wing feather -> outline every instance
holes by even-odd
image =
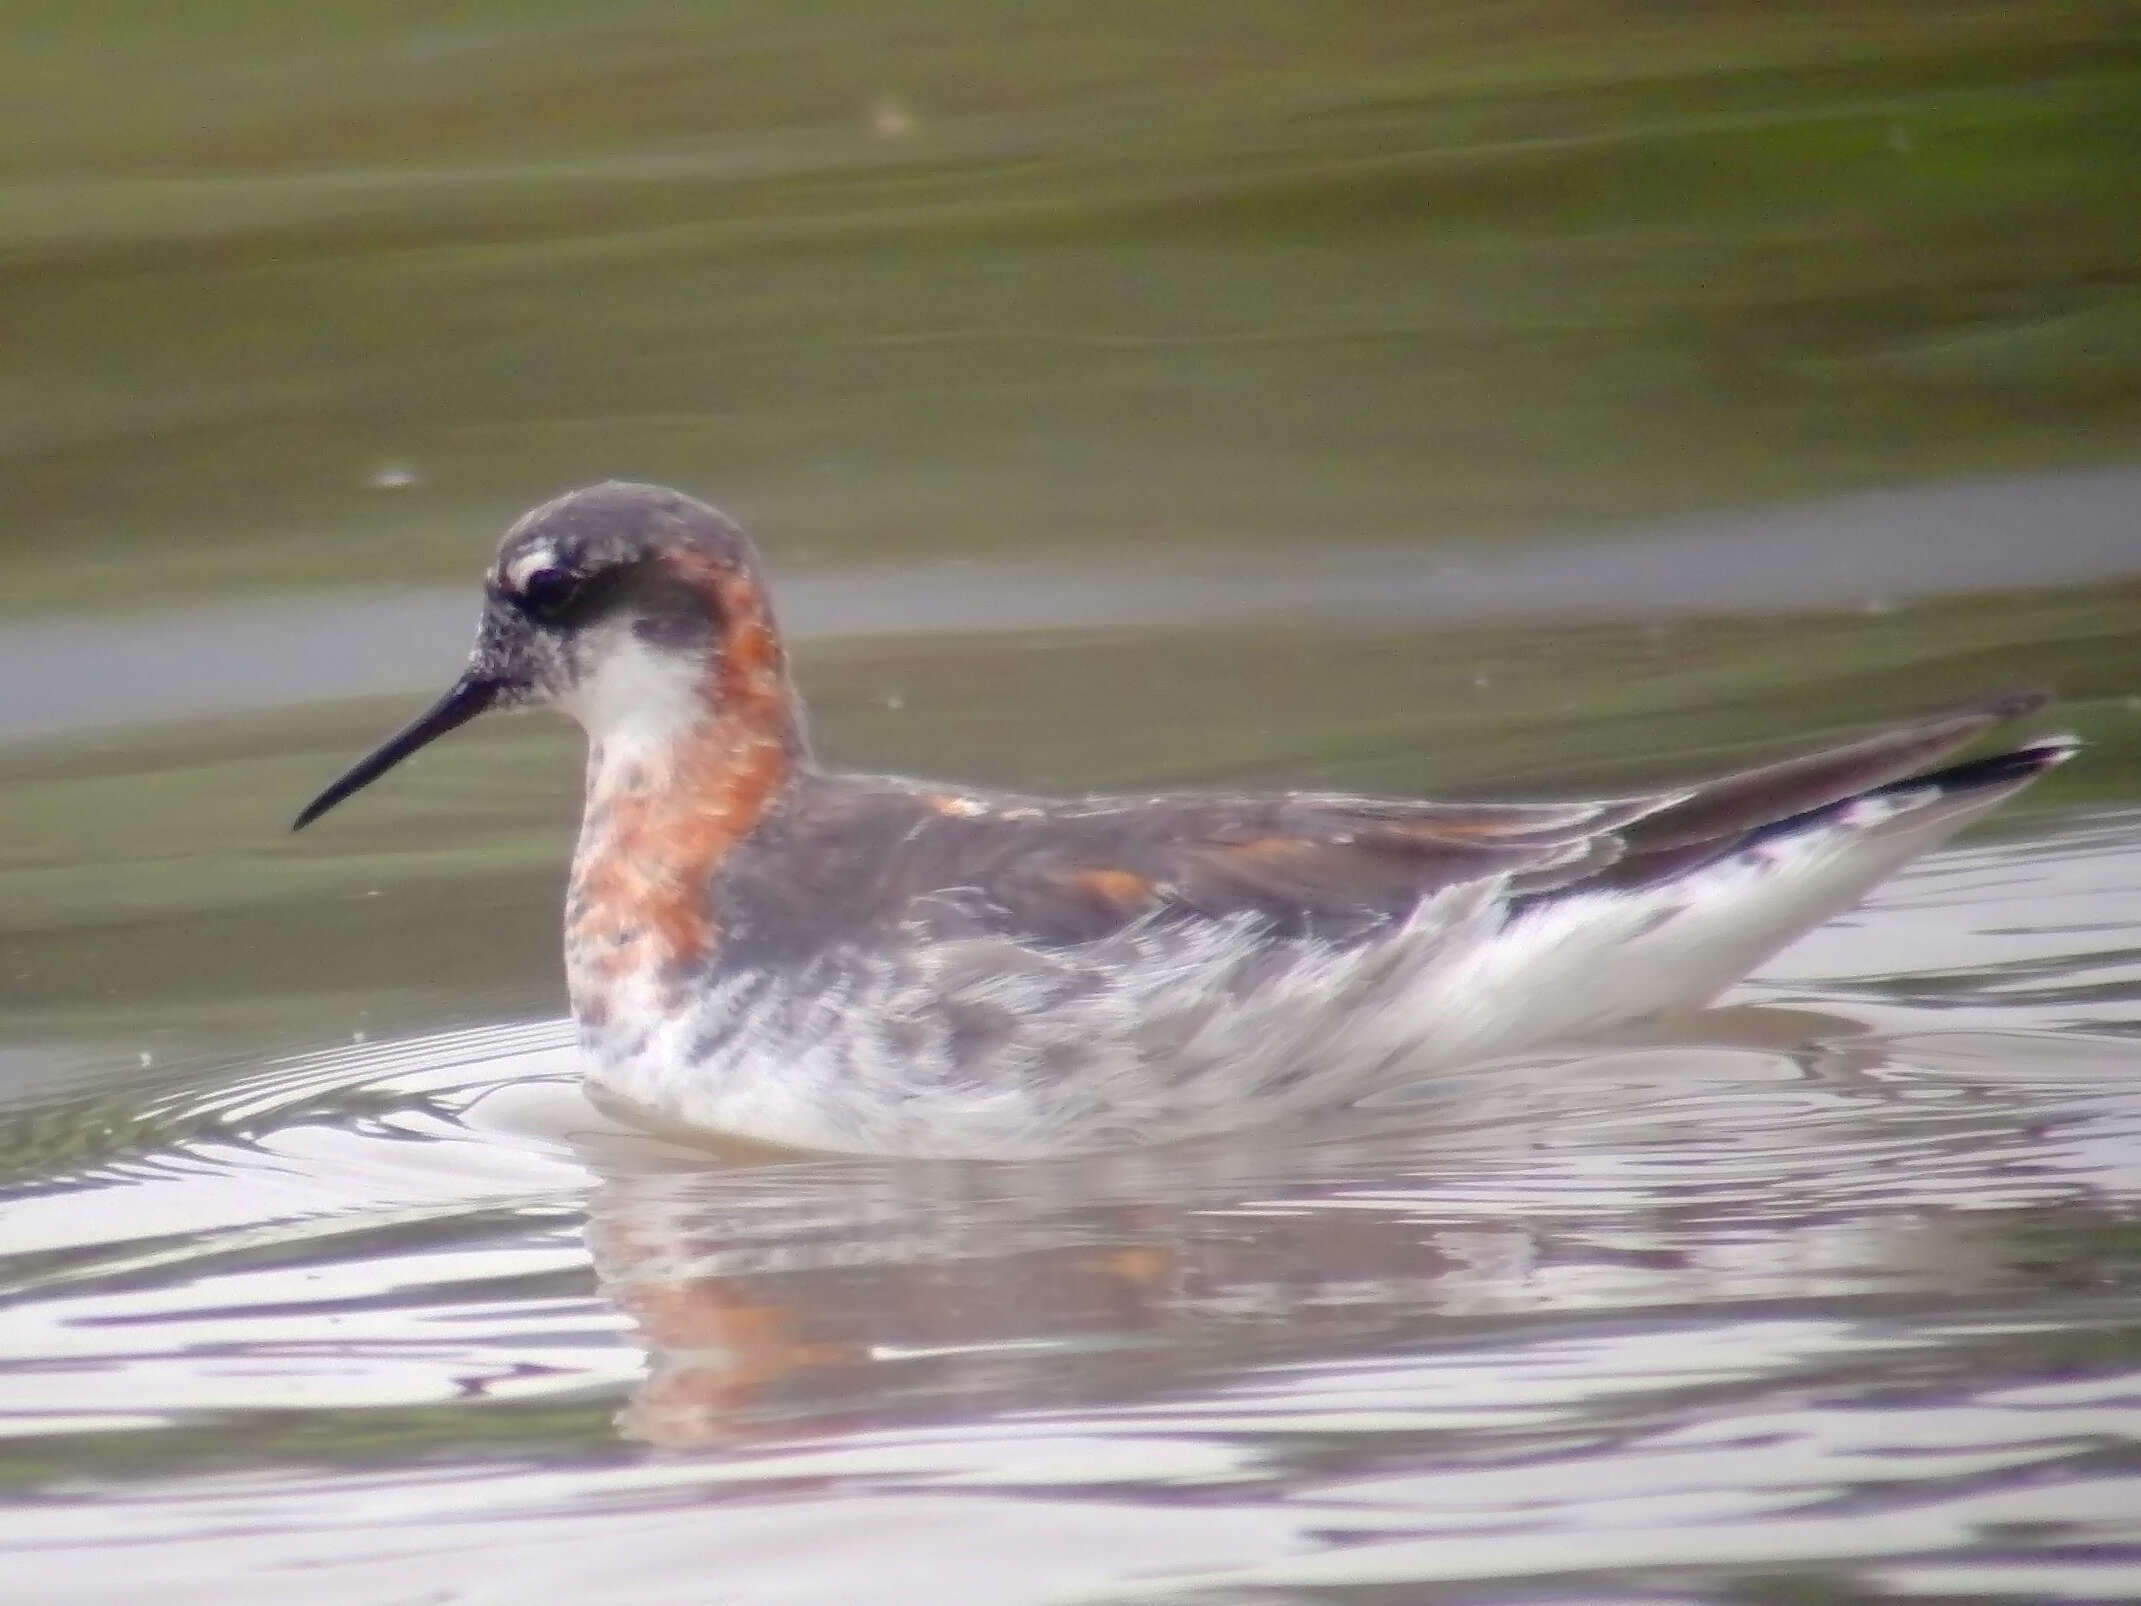
[[[785,851],[730,868],[728,886],[751,916],[734,933],[776,951],[814,951],[870,930],[947,940],[989,936],[1060,948],[1097,940],[1138,923],[1252,918],[1281,933],[1345,941],[1401,922],[1439,892],[1492,885],[1511,901],[1659,879],[1734,849],[1752,833],[1913,775],[1999,723],[2036,709],[2042,698],[2018,694],[1952,710],[1855,741],[1690,785],[1606,800],[1449,804],[1297,794],[1257,798],[1185,795],[1053,803],[1027,798],[934,794],[903,783],[825,776],[784,815]]]
[[[2021,693],[1935,715],[1853,742],[1720,777],[1702,784],[1631,822],[1626,832],[1632,852],[1649,853],[1723,840],[1839,801],[1913,774],[1962,747],[1996,725],[2036,710],[2045,700],[2041,694]]]

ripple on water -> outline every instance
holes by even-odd
[[[0,1417],[27,1500],[0,1510],[0,1537],[32,1561],[41,1598],[273,1599],[299,1564],[330,1599],[670,1599],[718,1560],[726,1599],[1184,1597],[1536,1578],[1545,1592],[1611,1599],[1796,1572],[1899,1593],[1953,1593],[1966,1563],[2034,1592],[2097,1593],[2141,1552],[2141,1085],[2122,955],[2141,950],[2139,823],[2130,817],[1936,858],[1676,1039],[1479,1069],[1308,1132],[1019,1166],[709,1155],[618,1131],[578,1098],[562,1023],[489,1028],[359,1046],[138,1089],[124,1146],[8,1198]],[[1897,969],[1930,925],[1943,933],[1929,972]]]

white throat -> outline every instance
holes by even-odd
[[[711,718],[705,703],[704,666],[692,658],[652,648],[626,630],[596,658],[595,665],[557,705],[580,724],[589,736],[591,780],[619,767],[659,763]]]

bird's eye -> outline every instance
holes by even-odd
[[[555,620],[568,610],[581,590],[582,578],[563,567],[548,567],[537,570],[526,579],[521,588],[521,599],[527,611],[538,619]]]

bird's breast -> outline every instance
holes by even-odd
[[[730,853],[763,820],[788,777],[791,761],[783,748],[773,743],[710,744],[647,761],[605,767],[600,754],[593,754],[586,811],[569,883],[565,919],[566,970],[574,1009],[583,1025],[600,1025],[624,989],[649,990],[677,1008],[718,962],[721,930],[716,894],[718,871]]]

